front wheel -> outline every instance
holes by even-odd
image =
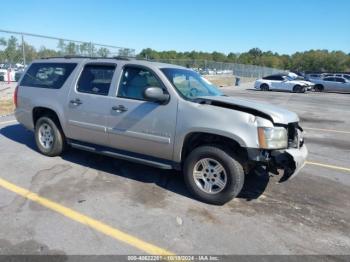
[[[299,85],[295,85],[293,88],[293,92],[296,93],[305,93],[306,91],[305,87],[303,87]]]
[[[45,155],[51,157],[60,155],[63,151],[65,146],[65,142],[63,133],[55,122],[49,116],[45,116],[38,119],[35,126],[35,138],[36,144],[40,152]]]
[[[244,173],[242,165],[229,153],[225,150],[215,146],[203,146],[195,149],[190,153],[185,162],[184,167],[184,174],[185,182],[189,190],[197,199],[210,204],[222,205],[229,201],[238,195],[243,187],[244,179]]]

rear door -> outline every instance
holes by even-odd
[[[116,64],[110,63],[89,63],[84,66],[81,72],[78,80],[74,88],[71,89],[67,103],[67,128],[66,133],[69,138],[100,145],[108,145],[107,124],[107,116],[111,113],[109,92],[112,84],[115,79],[115,74]]]

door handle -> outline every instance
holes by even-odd
[[[126,112],[128,109],[123,105],[117,105],[119,106],[114,106],[113,105],[112,110],[117,112],[120,113]]]
[[[82,102],[78,97],[77,99],[71,100],[70,103],[76,106],[83,104],[82,103]]]

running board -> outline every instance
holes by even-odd
[[[145,159],[135,156],[131,156],[124,154],[116,152],[111,151],[103,148],[97,147],[95,147],[91,145],[87,145],[81,144],[75,141],[68,141],[68,144],[74,148],[90,152],[108,156],[115,158],[133,162],[136,163],[142,164],[154,167],[161,169],[173,169],[173,165],[147,159]]]

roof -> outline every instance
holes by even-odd
[[[111,58],[97,57],[72,56],[65,56],[63,57],[52,57],[42,58],[38,60],[32,61],[35,62],[43,62],[43,60],[45,60],[49,62],[72,62],[81,63],[82,61],[86,62],[103,63],[109,63],[114,62],[118,64],[124,65],[127,64],[144,66],[153,67],[160,68],[158,69],[165,68],[170,68],[187,69],[187,68],[180,66],[172,64],[163,63],[155,62],[147,60],[143,60],[134,58],[116,57]]]

